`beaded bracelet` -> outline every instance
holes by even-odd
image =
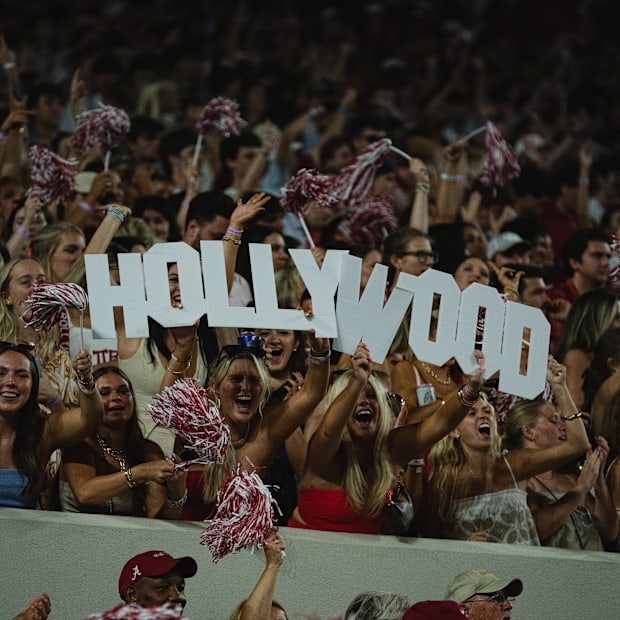
[[[422,182],[417,182],[415,188],[416,192],[424,193],[428,193],[430,189],[430,183]]]
[[[112,214],[119,218],[122,224],[125,220],[125,215],[121,211],[117,209],[112,207],[107,210],[107,214]]]
[[[222,241],[232,242],[234,244],[240,246],[242,243],[243,242],[239,239],[235,239],[226,235],[225,235],[222,237]]]
[[[92,375],[89,382],[85,382],[76,377],[76,382],[80,390],[86,395],[92,395],[95,391],[96,387]],[[92,388],[87,386],[92,385]]]
[[[240,230],[235,228],[229,225],[226,232],[237,236],[240,237],[243,235],[243,230]]]
[[[561,416],[561,419],[565,421],[571,421],[582,417],[583,413],[582,409],[577,409],[579,410],[575,413],[571,415],[567,416]]]
[[[138,486],[137,482],[133,480],[132,475],[131,468],[127,467],[124,472],[128,486],[131,488]]]
[[[187,501],[188,497],[188,493],[187,488],[185,492],[181,498],[177,500],[173,500],[169,498],[166,499],[166,506],[172,509],[177,509],[182,507]]]

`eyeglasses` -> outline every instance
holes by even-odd
[[[438,259],[438,252],[430,252],[419,250],[421,251],[409,252],[404,252],[400,253],[400,257],[409,256],[413,256],[417,258],[419,262],[425,263],[430,262],[435,263]]]
[[[492,602],[500,606],[507,602],[513,603],[516,598],[506,596],[506,594],[502,592],[498,592],[492,595],[480,595],[486,597],[482,599],[469,600],[465,603]]]

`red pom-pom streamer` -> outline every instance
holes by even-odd
[[[287,210],[296,215],[302,215],[311,203],[316,204],[321,207],[325,207],[333,205],[337,203],[338,199],[332,191],[332,178],[320,173],[315,169],[307,169],[303,168],[298,171],[286,184],[281,191],[281,203]]]
[[[88,295],[82,287],[73,283],[60,283],[54,284],[44,283],[35,287],[33,292],[24,302],[26,309],[21,316],[30,315],[25,325],[38,331],[43,330],[48,331],[61,320],[66,307],[72,308],[83,311],[88,303]]]
[[[391,142],[387,137],[370,144],[349,164],[343,168],[337,176],[332,179],[331,192],[341,201],[351,200],[359,204],[368,193],[374,180],[376,171],[390,152],[391,148]]]
[[[493,186],[503,186],[510,180],[517,177],[520,172],[520,167],[518,163],[516,155],[508,143],[504,140],[496,126],[489,121],[486,126],[485,143],[485,162],[480,178],[481,182],[488,187]]]
[[[186,442],[186,447],[195,451],[202,460],[212,463],[223,463],[230,438],[230,429],[225,423],[215,403],[209,399],[208,391],[195,383],[194,379],[183,379],[177,381],[171,386],[165,388],[163,392],[154,396],[147,408],[153,419],[172,430]]]
[[[200,543],[209,547],[215,564],[227,554],[236,552],[254,545],[263,545],[267,531],[272,527],[274,519],[271,494],[256,472],[244,471],[239,464],[237,470],[226,479],[218,491],[218,508],[215,516],[201,536]]]
[[[238,103],[228,98],[222,97],[216,97],[211,100],[201,111],[196,127],[200,134],[211,133],[227,137],[232,134],[239,135],[247,123],[239,114],[239,107]]]
[[[377,247],[381,245],[386,236],[396,229],[398,224],[390,199],[385,196],[368,196],[358,205],[349,204],[349,208],[346,219],[341,224],[339,229],[351,243],[363,245],[367,244]]]
[[[57,199],[63,200],[73,191],[77,169],[77,160],[67,161],[56,154],[38,145],[32,145],[28,151],[30,163],[32,191],[45,202],[50,202]]]
[[[130,129],[130,120],[128,115],[124,110],[111,106],[103,106],[103,107],[87,111],[77,117],[77,127],[71,139],[73,145],[79,153],[84,153],[94,146],[99,147],[102,153],[108,152],[125,140]]]
[[[168,604],[161,606],[143,606],[136,604],[121,604],[113,609],[100,614],[89,615],[86,620],[187,620],[182,617],[182,609],[181,605],[172,605]]]

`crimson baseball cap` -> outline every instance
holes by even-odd
[[[422,601],[415,604],[406,611],[401,620],[465,620],[467,617],[457,602],[449,600],[429,601]]]
[[[144,577],[158,577],[165,574],[174,569],[184,578],[188,578],[194,576],[197,571],[197,564],[195,560],[188,556],[179,558],[175,558],[163,551],[151,550],[132,557],[124,566],[121,572],[119,580],[119,593],[121,598],[124,599],[126,589]]]

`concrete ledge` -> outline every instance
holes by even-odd
[[[276,598],[282,602],[292,620],[300,620],[313,613],[323,618],[343,613],[349,601],[360,591],[381,590],[407,595],[413,601],[443,597],[444,588],[455,574],[471,568],[484,568],[502,577],[521,577],[525,592],[516,600],[513,620],[540,618],[570,620],[589,618],[620,620],[620,554],[584,552],[490,544],[328,533],[282,528],[287,547],[287,556],[278,581]],[[0,559],[3,577],[0,608],[3,618],[11,618],[35,595],[47,590],[52,599],[52,620],[83,620],[89,614],[106,610],[118,603],[117,582],[121,567],[129,557],[148,549],[162,549],[174,555],[193,555],[199,564],[198,574],[187,582],[188,605],[184,614],[192,620],[226,620],[237,602],[249,594],[264,565],[263,555],[246,552],[227,557],[214,566],[208,549],[198,543],[204,524],[120,517],[47,512],[0,508]]]

